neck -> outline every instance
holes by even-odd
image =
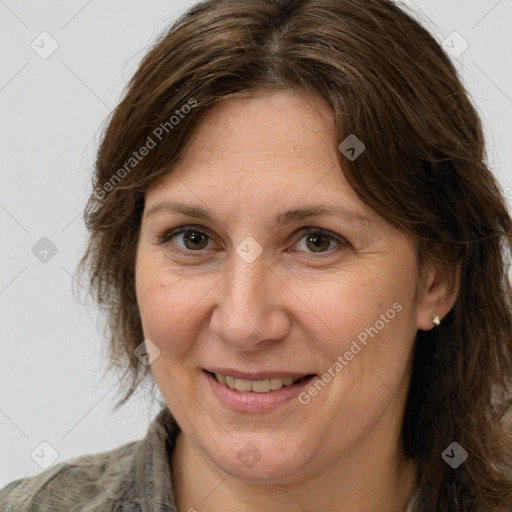
[[[306,510],[321,510],[325,512],[391,512],[404,511],[414,491],[416,483],[416,468],[413,461],[405,459],[399,452],[369,443],[320,472],[300,476],[294,483],[284,485],[276,480],[264,484],[245,481],[224,472],[181,432],[177,439],[171,462],[176,503],[180,511],[223,512],[252,512],[264,510],[270,512],[302,512]]]

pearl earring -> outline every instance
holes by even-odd
[[[432,322],[435,326],[439,326],[441,322],[441,320],[439,316],[437,315],[432,318]]]

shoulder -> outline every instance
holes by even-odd
[[[176,512],[169,458],[180,428],[165,405],[149,426],[146,436],[140,440],[131,442],[109,451],[75,457],[55,465],[34,476],[13,481],[0,490],[0,512],[140,512],[145,511]]]
[[[123,510],[139,510],[135,508],[125,508],[124,504],[129,506],[130,483],[134,478],[134,453],[140,441],[135,441],[112,450],[100,453],[79,456],[53,466],[34,476],[13,481],[0,490],[0,508],[1,512],[87,511],[102,511],[111,510],[116,501],[123,499]]]

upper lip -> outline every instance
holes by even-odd
[[[296,372],[284,371],[272,371],[244,372],[235,369],[227,368],[220,368],[216,367],[214,368],[204,368],[207,372],[221,374],[225,376],[230,376],[239,379],[254,381],[276,378],[285,378],[287,377],[300,378],[313,374],[299,371]]]

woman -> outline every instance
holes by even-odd
[[[144,439],[104,453],[77,457],[32,477],[13,482],[0,492],[1,510],[338,511],[512,511],[512,450],[506,414],[510,405],[510,370],[512,362],[511,287],[507,277],[512,225],[501,190],[485,163],[481,123],[450,61],[432,37],[416,21],[388,0],[211,0],[199,4],[177,21],[144,58],[108,125],[98,153],[92,193],[85,217],[92,236],[80,268],[108,315],[113,366],[126,368],[120,382],[127,387],[118,408],[135,392],[144,377],[152,376],[165,402]]]

